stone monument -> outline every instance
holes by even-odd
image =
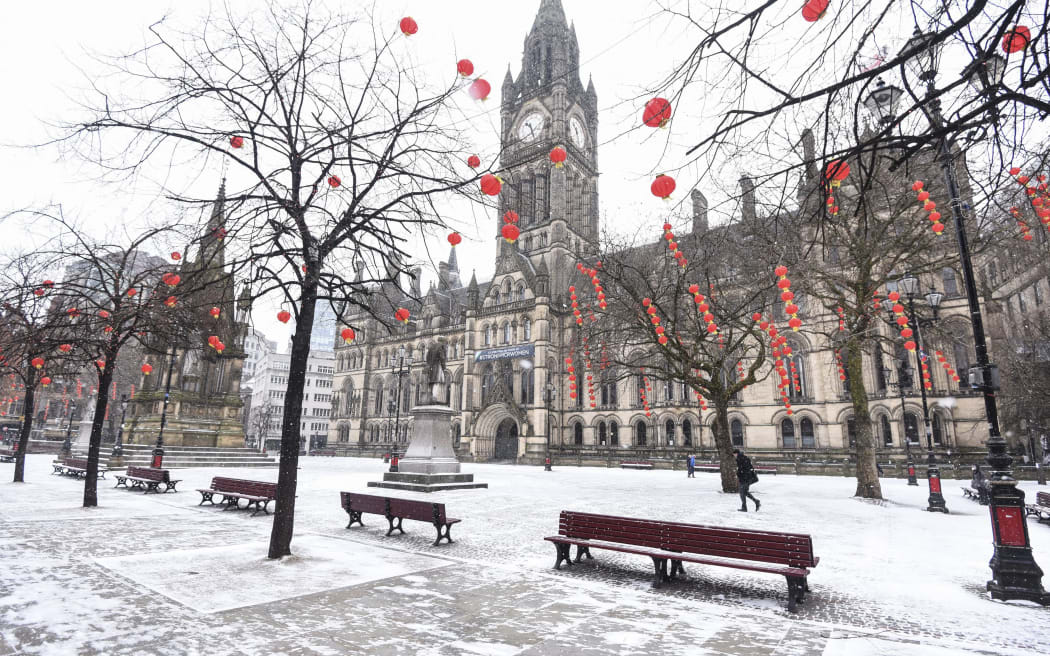
[[[435,349],[428,357],[428,381],[430,385],[430,396],[427,404],[415,407],[411,410],[414,420],[412,439],[404,456],[399,462],[398,472],[384,472],[383,481],[368,482],[368,486],[426,492],[446,490],[477,488],[488,488],[487,483],[475,483],[473,474],[461,474],[461,466],[452,447],[451,418],[457,413],[444,403],[447,397],[448,377],[444,367],[444,359],[440,349]]]

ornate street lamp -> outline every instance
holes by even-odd
[[[971,387],[980,391],[983,396],[988,427],[987,460],[992,470],[987,480],[990,500],[989,505],[993,531],[993,554],[989,564],[993,574],[986,587],[994,600],[1024,599],[1050,606],[1050,595],[1042,586],[1042,571],[1033,558],[1025,517],[1024,497],[1010,471],[1012,459],[1007,453],[1007,444],[1000,431],[995,393],[999,388],[999,374],[996,366],[990,363],[976,281],[970,254],[953,158],[947,138],[942,134],[937,140],[937,153],[948,191],[953,222],[957,239],[963,280],[973,332],[976,364],[967,373]],[[901,53],[908,56],[901,68],[902,76],[907,68],[926,85],[925,100],[920,106],[934,131],[944,126],[935,84],[941,47],[936,34],[925,35],[917,28]],[[968,82],[993,100],[1006,66],[992,59],[993,45],[966,68]],[[991,119],[996,120],[998,115],[993,108]]]
[[[411,367],[413,362],[413,357],[410,351],[406,351],[404,345],[400,345],[398,349],[397,353],[390,356],[389,365],[392,369],[396,369],[397,383],[396,393],[394,401],[396,407],[395,412],[394,436],[393,441],[395,445],[400,437],[400,414],[402,383],[403,377]],[[399,454],[395,448],[391,451],[390,467],[389,471],[394,472],[398,472],[398,464]]]
[[[128,399],[126,394],[122,394],[120,403],[121,413],[121,420],[119,425],[116,439],[112,453],[112,457],[119,457],[123,455],[123,448],[122,439],[124,428],[127,408],[129,404]]]
[[[898,86],[887,85],[880,76],[876,82],[874,90],[863,102],[866,108],[878,119],[880,123],[887,124],[894,120],[898,103],[903,92]]]
[[[166,423],[167,411],[170,399],[170,394],[174,367],[177,359],[177,350],[174,344],[172,344],[166,379],[165,390],[161,416],[157,439],[152,455],[151,468],[162,468],[164,455],[163,440],[163,434]]]
[[[62,447],[62,452],[65,457],[69,457],[71,454],[71,434],[73,419],[76,409],[76,400],[71,400],[69,408],[69,413],[67,427],[64,441]]]
[[[908,301],[908,313],[914,325],[917,348],[916,355],[918,362],[917,371],[921,371],[923,364],[928,357],[922,338],[922,324],[929,326],[937,319],[938,307],[943,296],[933,289],[924,296],[934,312],[931,319],[922,318],[917,315],[914,302],[919,286],[919,280],[908,273],[898,284]],[[924,429],[927,445],[927,473],[929,488],[928,511],[949,513],[941,489],[940,477],[933,448],[932,427],[926,392],[925,376],[919,386],[922,402]]]
[[[910,386],[911,382],[910,370],[905,359],[895,358],[897,365],[897,378],[896,382],[901,402],[901,424],[903,428],[901,435],[906,451],[906,461],[908,482],[908,486],[918,486],[913,459],[910,448],[911,442],[910,438],[907,434],[905,419],[906,414],[905,395],[905,388]],[[891,371],[889,367],[882,366],[883,378],[888,380]]]
[[[550,420],[550,407],[556,397],[556,388],[549,380],[544,387],[543,397],[545,409],[546,439],[545,471],[552,471],[550,452],[550,441],[551,437]]]

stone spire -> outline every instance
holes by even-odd
[[[476,272],[472,270],[472,276],[468,285],[467,300],[468,308],[477,309],[480,305],[480,295],[479,288],[476,277]]]

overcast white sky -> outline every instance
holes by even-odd
[[[0,212],[61,202],[66,212],[101,230],[149,212],[169,213],[153,180],[140,179],[105,187],[93,179],[98,171],[88,162],[61,159],[58,149],[28,149],[15,146],[46,140],[49,122],[77,119],[77,103],[93,65],[82,56],[86,50],[112,54],[131,51],[146,41],[146,26],[168,14],[181,25],[190,25],[214,5],[206,0],[110,0],[102,1],[7,2],[0,37],[0,73],[6,102],[0,104]],[[662,78],[694,47],[699,33],[685,21],[661,12],[661,6],[685,9],[688,0],[562,0],[568,20],[575,23],[581,54],[581,78],[594,77],[600,111],[599,138],[600,206],[605,228],[632,230],[647,221],[658,227],[670,212],[687,212],[688,189],[698,182],[715,210],[729,195],[715,186],[730,190],[744,170],[736,164],[707,167],[697,163],[678,171],[677,204],[667,205],[650,196],[649,187],[653,174],[683,166],[686,150],[718,118],[717,101],[698,95],[681,102],[668,131],[639,127],[642,102],[635,98]],[[419,32],[407,41],[419,65],[453,72],[456,59],[466,56],[492,85],[493,95],[476,109],[477,141],[496,153],[500,85],[508,65],[516,76],[520,71],[522,42],[532,24],[541,0],[495,3],[490,0],[383,0],[375,5],[377,16],[395,26],[401,17],[409,14],[419,23]],[[491,277],[495,248],[490,218],[478,214],[454,217],[465,237],[457,252],[465,279],[475,268],[480,279]],[[771,51],[771,66],[785,68],[789,51],[802,55],[812,26],[799,21],[796,6],[786,2],[766,28],[783,56]],[[284,346],[291,328],[275,322],[275,308],[259,305],[255,313],[256,326]],[[27,237],[8,224],[0,225],[3,245],[12,246]],[[198,183],[217,188],[220,171],[202,172]],[[894,52],[910,31],[904,24],[887,44]],[[235,11],[252,7],[250,0],[228,0]],[[338,6],[349,10],[356,0],[343,0]],[[443,242],[437,252],[448,252]]]

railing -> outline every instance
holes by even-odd
[[[536,303],[535,299],[527,299],[523,301],[516,301],[488,307],[484,307],[479,310],[477,314],[478,317],[485,317],[505,313],[517,312],[534,308]]]

